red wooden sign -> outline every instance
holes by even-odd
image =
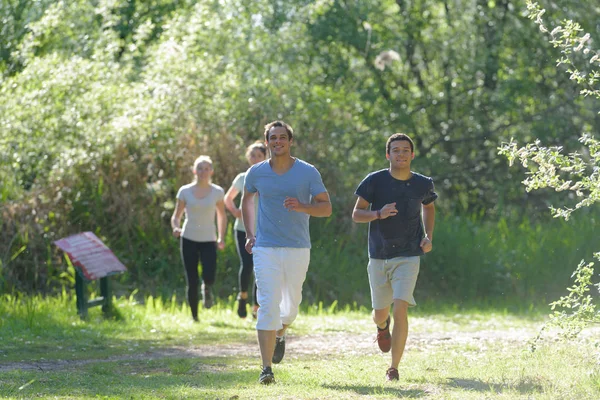
[[[105,277],[114,274],[126,271],[126,267],[122,264],[114,254],[96,235],[91,232],[83,232],[54,242],[54,244],[67,253],[74,266],[80,268],[85,278],[89,280],[93,280]]]

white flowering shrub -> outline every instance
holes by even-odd
[[[559,146],[546,147],[538,140],[520,147],[514,139],[500,147],[500,153],[508,158],[511,165],[518,160],[528,171],[528,176],[523,182],[527,191],[550,188],[556,191],[568,191],[575,204],[569,204],[558,207],[551,207],[551,211],[554,216],[568,220],[572,212],[583,207],[591,207],[600,201],[600,142],[593,132],[584,132],[580,137],[581,149],[564,155],[563,147]],[[600,51],[592,47],[593,43],[590,33],[584,33],[581,26],[570,19],[550,30],[543,19],[545,12],[537,3],[528,1],[529,18],[537,24],[541,32],[549,35],[550,42],[556,48],[560,49],[561,55],[557,62],[557,66],[566,66],[571,79],[580,87],[582,96],[590,96],[600,99]],[[582,261],[573,273],[574,284],[567,289],[569,294],[550,304],[552,311],[548,325],[544,327],[542,331],[548,326],[560,326],[565,337],[571,338],[577,336],[587,324],[600,322],[600,313],[597,309],[597,297],[600,286],[594,283],[594,263]],[[600,260],[600,253],[595,253],[594,257]]]

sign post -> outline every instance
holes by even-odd
[[[112,300],[108,276],[120,273],[125,272],[126,268],[106,245],[95,235],[91,232],[83,232],[54,242],[55,245],[65,252],[67,256],[71,261],[76,270],[76,278],[75,287],[78,313],[82,319],[86,319],[88,314],[88,308],[100,305],[102,306],[102,310],[105,314],[109,312],[112,306],[111,302]],[[100,278],[100,291],[101,297],[88,301],[86,283]]]

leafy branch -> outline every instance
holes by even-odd
[[[567,296],[563,296],[558,300],[550,303],[552,314],[550,314],[550,324],[558,327],[562,329],[562,334],[567,338],[575,338],[585,326],[591,323],[599,323],[600,319],[599,312],[596,308],[593,297],[590,293],[592,286],[599,290],[600,284],[594,284],[592,280],[594,273],[594,262],[586,263],[582,260],[572,275],[575,281],[573,285],[567,289],[569,293]],[[600,260],[600,253],[595,253],[594,257]]]
[[[576,205],[572,208],[565,206],[559,208],[551,207],[551,211],[554,216],[568,220],[572,212],[583,207],[589,207],[600,201],[600,141],[590,133],[584,133],[579,140],[582,145],[581,151],[564,154],[562,146],[545,147],[539,140],[520,147],[513,138],[507,143],[503,143],[499,149],[499,154],[506,156],[511,166],[518,160],[527,171],[528,177],[523,181],[527,191],[551,188],[557,191],[570,191],[578,200]],[[527,0],[528,17],[539,26],[540,31],[549,35],[549,42],[556,48],[560,49],[561,56],[557,61],[557,67],[565,65],[572,81],[583,89],[579,92],[585,96],[592,96],[600,100],[600,51],[591,48],[591,35],[584,32],[580,24],[568,19],[550,31],[542,18],[545,12],[538,3]],[[573,273],[574,284],[566,290],[570,293],[551,303],[550,320],[544,325],[530,347],[534,351],[544,331],[551,326],[559,327],[564,338],[574,338],[590,323],[600,323],[600,313],[596,308],[592,288],[600,289],[600,285],[593,283],[594,263],[582,260]],[[600,252],[593,254],[600,261]]]
[[[600,142],[590,133],[584,133],[579,140],[583,146],[582,151],[564,155],[562,146],[544,147],[539,140],[521,147],[514,139],[507,143],[503,143],[499,149],[499,154],[506,156],[511,166],[517,159],[528,171],[528,177],[523,183],[528,191],[551,187],[557,191],[571,190],[580,200],[574,207],[552,208],[553,216],[568,219],[573,210],[592,205],[600,200]],[[541,32],[549,34],[551,44],[561,52],[561,56],[557,61],[557,66],[568,65],[567,71],[571,79],[578,85],[584,87],[581,92],[584,96],[593,96],[600,100],[600,51],[591,48],[591,37],[589,33],[585,33],[579,24],[571,20],[567,20],[550,31],[542,18],[545,12],[538,3],[527,0],[527,7],[530,19],[538,25]],[[581,52],[587,61],[587,66],[577,68],[578,63],[573,54]],[[582,70],[588,68],[587,73]]]

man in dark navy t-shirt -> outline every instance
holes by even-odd
[[[432,179],[412,171],[410,165],[414,155],[414,144],[409,136],[397,133],[391,136],[386,143],[386,157],[390,163],[390,168],[371,173],[360,183],[355,193],[358,197],[352,216],[355,222],[369,223],[369,259],[368,270],[373,310],[373,319],[377,326],[377,339],[380,349],[384,352],[392,351],[392,363],[386,374],[388,380],[399,380],[397,367],[402,357],[408,334],[408,322],[407,315],[408,307],[416,305],[413,294],[419,270],[420,256],[432,250],[432,244],[435,215],[434,202],[437,198]],[[390,335],[390,304],[394,304],[393,313],[394,321],[393,331]]]

